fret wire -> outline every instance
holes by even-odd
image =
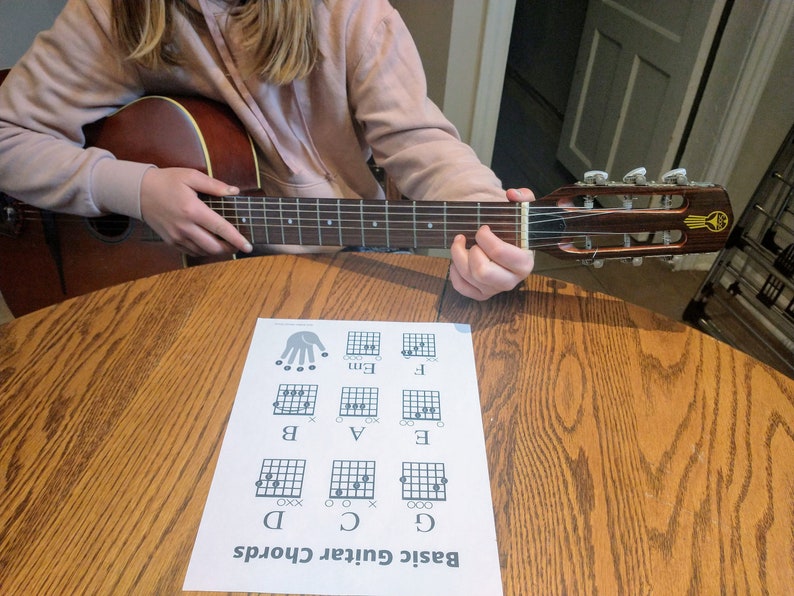
[[[283,208],[283,198],[279,197],[279,211],[280,215],[279,220],[282,222],[284,221]],[[286,240],[285,229],[283,223],[282,223],[281,228],[282,244],[286,244]]]
[[[264,217],[263,225],[265,230],[265,234],[266,244],[271,244],[269,232],[269,228],[267,225],[268,218],[267,213],[267,206],[265,206],[265,209],[263,213],[263,219]]]
[[[517,207],[517,214],[518,224],[515,229],[514,241],[514,245],[520,247],[522,246],[521,237],[522,229],[524,221],[523,214],[523,210],[520,204]]]
[[[386,246],[392,246],[389,237],[389,203],[384,201],[383,214],[385,220],[386,220],[385,224],[386,228]]]
[[[320,201],[315,202],[316,214],[317,223],[318,237],[319,245],[323,247],[322,236],[322,228],[320,214]]]
[[[295,217],[297,221],[298,233],[298,244],[303,245],[303,227],[300,223],[301,219],[301,199],[295,199]]]
[[[447,202],[443,202],[443,225],[444,243],[445,247],[449,245],[448,232],[447,209]]]
[[[254,238],[253,215],[251,209],[251,200],[248,196],[247,205],[247,212],[249,233],[250,241],[252,244],[255,242]]]
[[[418,246],[417,230],[416,213],[416,205],[415,201],[412,205],[413,226],[412,226],[414,242],[413,245]]]
[[[366,246],[364,226],[364,218],[363,220],[364,211],[363,202],[361,202],[359,210],[360,216],[361,241],[361,246]]]
[[[338,198],[336,201],[337,209],[337,225],[339,236],[339,245],[341,246],[343,245],[342,232],[341,234],[342,228],[341,224],[342,220],[341,215],[341,202]]]

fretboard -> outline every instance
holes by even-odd
[[[457,235],[462,234],[471,239],[480,226],[487,224],[499,238],[514,245],[525,247],[528,242],[529,227],[527,223],[525,204],[507,203],[430,202],[302,198],[276,198],[251,195],[218,198],[206,198],[207,204],[231,222],[256,245],[267,244],[287,244],[329,246],[359,246],[405,248],[448,248]],[[544,219],[557,233],[564,229],[563,219],[547,213]],[[537,221],[532,225],[534,233],[542,223]]]

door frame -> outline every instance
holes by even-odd
[[[779,53],[793,34],[794,3],[789,0],[769,0],[763,3],[739,2],[734,3],[710,76],[705,88],[701,106],[709,106],[708,110],[700,109],[696,117],[683,154],[681,165],[687,167],[691,178],[718,183],[730,188],[729,183],[740,165],[743,150],[765,91],[770,84],[776,84],[771,79]],[[715,254],[687,255],[676,259],[675,269],[689,269],[706,270],[714,263]],[[732,197],[732,206],[737,216],[743,211],[749,197]],[[772,134],[784,135],[792,123],[788,123],[777,131],[767,131]],[[758,181],[764,171],[743,173]],[[780,141],[772,141],[772,154],[782,140],[782,135]]]
[[[473,148],[482,162],[489,165],[492,159],[515,9],[515,0],[455,0],[452,19],[447,72],[443,105],[444,114],[456,125],[463,140]]]

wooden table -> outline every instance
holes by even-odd
[[[505,594],[785,593],[794,587],[794,381],[693,329],[622,301],[540,276],[531,276],[524,288],[480,304],[461,297],[446,283],[447,261],[419,256],[346,254],[320,257],[264,257],[182,270],[99,291],[23,317],[0,328],[0,594],[172,594],[180,591],[256,318],[269,317],[462,322],[472,325]]]

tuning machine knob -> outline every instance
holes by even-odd
[[[591,266],[596,269],[599,269],[603,267],[605,263],[605,259],[585,259],[580,262],[584,265]]]
[[[631,257],[627,258],[621,259],[623,263],[629,264],[635,267],[638,267],[642,265],[644,260],[643,257]]]
[[[634,184],[640,186],[647,185],[646,168],[642,167],[638,167],[628,172],[623,178],[623,182],[629,184]]]
[[[599,170],[591,170],[584,173],[584,181],[586,184],[597,185],[605,185],[609,179],[609,175],[607,172]]]
[[[664,183],[670,184],[674,184],[683,186],[688,184],[687,172],[685,168],[677,168],[667,172],[662,175],[662,179]]]

